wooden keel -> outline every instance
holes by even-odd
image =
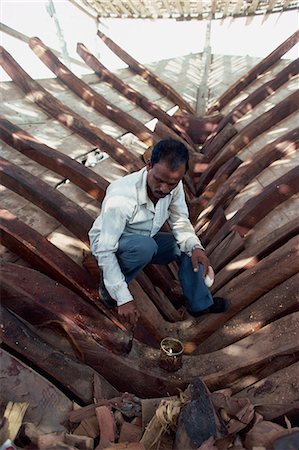
[[[60,192],[53,188],[43,181],[17,166],[0,157],[0,168],[1,178],[3,185],[30,201],[56,219],[77,237],[88,246],[89,244],[88,234],[93,222],[93,218],[78,205]]]
[[[98,30],[97,34],[110,49],[120,58],[128,65],[131,70],[139,75],[146,80],[164,95],[176,104],[182,109],[192,114],[196,113],[191,107],[173,88],[163,81],[151,71],[137,61],[126,52],[122,49],[114,42],[102,32]]]
[[[105,191],[109,184],[108,181],[103,178],[95,172],[75,160],[52,148],[42,143],[24,130],[13,124],[4,118],[0,116],[0,125],[1,139],[9,145],[33,160],[71,181],[98,201],[102,201],[105,195]]]
[[[80,116],[50,94],[38,83],[29,76],[3,47],[0,47],[0,54],[1,64],[3,68],[17,85],[24,91],[28,99],[34,102],[48,114],[56,119],[64,125],[72,130],[84,139],[108,153],[114,159],[126,169],[130,171],[136,170],[142,167],[143,163],[120,143],[102,131],[93,124]]]
[[[227,91],[222,94],[214,104],[212,104],[208,111],[208,115],[215,111],[220,110],[226,105],[246,87],[250,84],[255,80],[263,73],[272,66],[288,51],[298,42],[299,38],[299,31],[297,31],[288,38],[265,58],[244,75],[240,78],[232,85],[231,85]]]
[[[106,100],[103,96],[98,93],[87,84],[71,72],[39,38],[35,37],[29,40],[29,46],[41,60],[59,79],[82,99],[96,110],[113,121],[126,130],[131,132],[149,146],[152,146],[159,138],[142,123],[119,108]]]

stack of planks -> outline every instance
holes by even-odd
[[[121,109],[75,75],[36,37],[28,44],[57,77],[56,82],[40,83],[32,79],[5,49],[1,48],[1,65],[24,94],[24,111],[46,122],[46,127],[36,135],[8,108],[0,120],[1,138],[5,144],[1,167],[4,207],[1,211],[1,242],[4,248],[1,278],[2,339],[6,350],[16,353],[86,403],[90,401],[80,393],[85,373],[89,378],[91,369],[101,375],[121,392],[131,392],[140,398],[165,396],[186,388],[195,377],[202,377],[210,390],[230,388],[234,396],[247,396],[263,410],[263,404],[270,420],[298,411],[298,267],[298,168],[296,161],[299,131],[296,126],[298,98],[298,60],[289,63],[281,57],[298,42],[299,32],[291,36],[269,55],[238,80],[211,105],[205,117],[197,118],[191,105],[167,83],[135,60],[100,31],[99,36],[129,67],[143,82],[160,95],[169,107],[178,106],[178,112],[171,116],[156,103],[109,71],[82,44],[78,44],[78,53],[95,72],[94,79],[125,97],[139,111],[133,115]],[[97,270],[92,261],[82,257],[89,253],[88,234],[110,180],[144,166],[143,154],[158,140],[170,135],[184,141],[189,148],[192,164],[185,180],[185,191],[194,227],[204,244],[216,275],[211,293],[229,298],[231,307],[225,314],[194,319],[186,313],[178,288],[177,269],[175,265],[164,267],[149,266],[130,286],[140,312],[140,320],[133,337],[115,315],[101,304],[97,289]],[[167,336],[178,337],[184,344],[183,367],[174,374],[165,373],[158,365],[160,340]],[[77,161],[96,148],[110,156],[92,170]],[[59,99],[62,83],[77,95],[72,108]],[[55,146],[47,144],[47,132],[55,136],[57,130],[64,133]],[[134,145],[128,148],[119,136],[131,133]],[[115,123],[115,136],[106,132],[111,122]],[[153,131],[148,124],[154,118],[156,125]]]

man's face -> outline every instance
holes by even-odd
[[[180,165],[178,169],[172,170],[169,167],[165,162],[161,161],[152,166],[150,162],[147,166],[148,174],[147,181],[148,193],[151,199],[155,199],[158,200],[165,197],[167,195],[174,189],[183,178],[185,174],[185,164]]]

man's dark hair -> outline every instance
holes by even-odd
[[[175,170],[179,168],[184,163],[186,167],[186,173],[189,167],[189,155],[188,150],[185,145],[181,142],[173,139],[165,139],[158,142],[153,148],[151,155],[151,165],[153,166],[157,163],[162,161],[167,164],[170,170]]]

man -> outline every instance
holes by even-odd
[[[189,158],[188,151],[184,144],[172,139],[166,139],[157,143],[152,150],[151,159],[145,168],[112,182],[108,188],[102,206],[101,213],[94,223],[89,233],[91,251],[96,258],[103,275],[99,290],[101,299],[109,307],[117,307],[120,318],[133,327],[138,319],[138,311],[128,285],[147,264],[166,264],[176,260],[179,266],[179,278],[189,313],[196,316],[204,312],[224,312],[228,306],[226,299],[212,297],[204,281],[209,265],[209,261],[189,219],[182,180],[188,168]],[[161,227],[167,220],[172,232],[160,232]]]

